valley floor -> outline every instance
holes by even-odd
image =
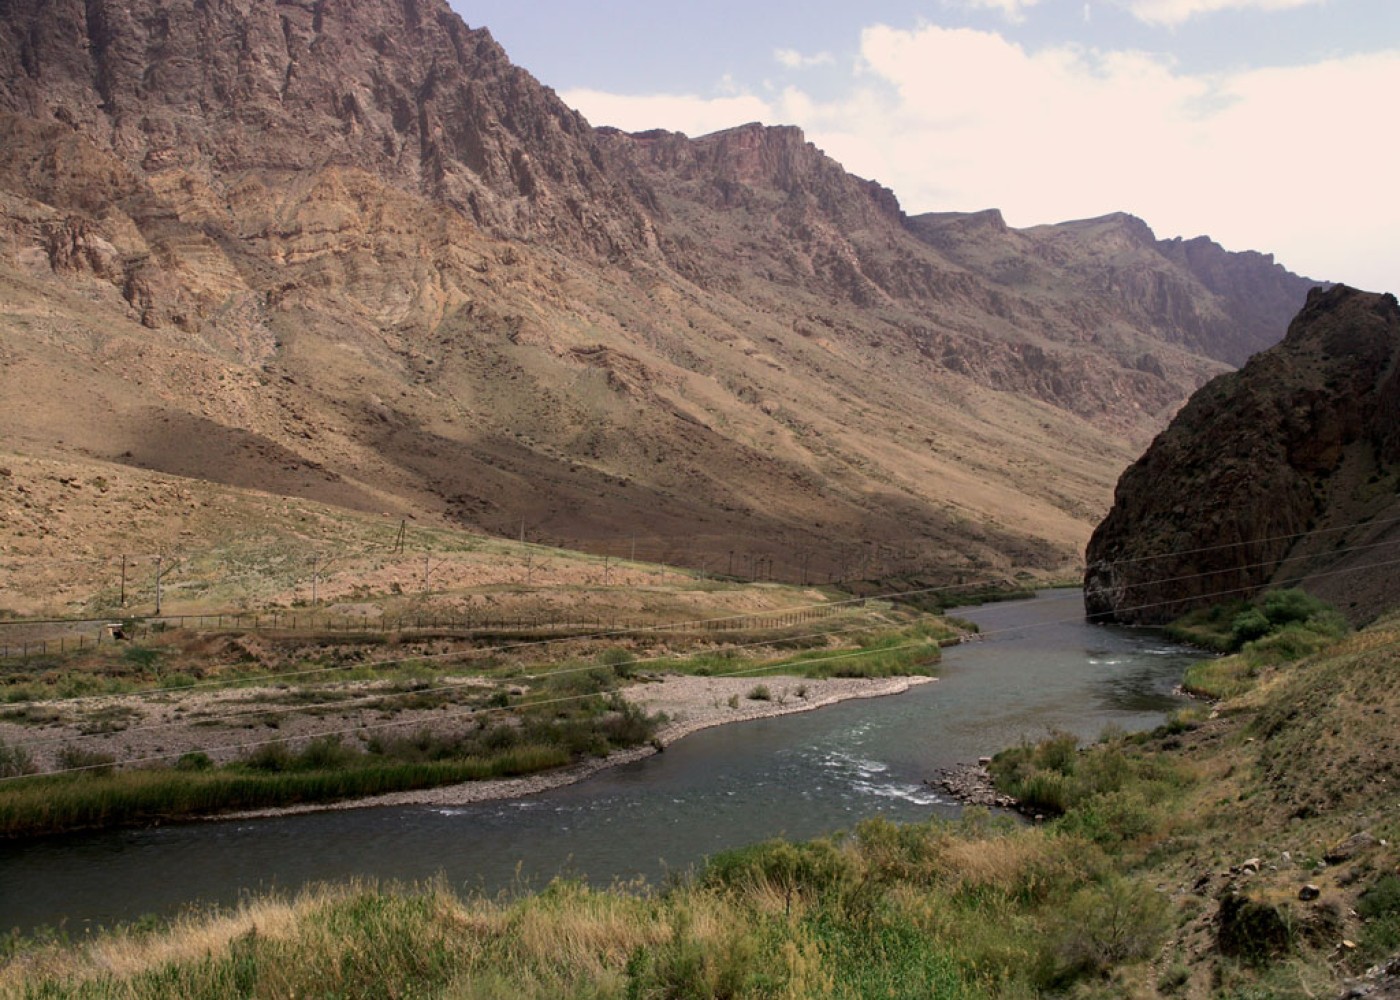
[[[718,856],[697,876],[662,889],[632,886],[600,891],[566,879],[520,897],[461,896],[444,885],[323,887],[290,899],[249,900],[234,912],[192,915],[166,927],[124,928],[78,944],[10,940],[0,972],[0,997],[413,996],[470,1000],[560,997],[949,998],[1304,998],[1381,995],[1378,969],[1400,952],[1400,813],[1393,790],[1400,775],[1399,715],[1400,619],[1393,617],[1311,654],[1288,642],[1257,643],[1232,659],[1211,661],[1196,686],[1245,681],[1230,700],[1189,710],[1152,734],[1111,735],[1085,749],[1064,735],[1004,751],[991,764],[1000,783],[1059,818],[1027,825],[969,810],[962,821],[898,825],[879,819],[858,823],[849,833],[806,843],[769,842]]]

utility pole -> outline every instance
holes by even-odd
[[[314,610],[318,603],[318,590],[319,576],[325,571],[336,561],[335,557],[327,557],[323,562],[320,556],[314,556],[312,563],[313,578],[312,583],[312,596],[311,605]]]
[[[155,615],[161,614],[161,580],[162,574],[161,570],[162,556],[158,554],[155,558],[156,571],[155,572]]]
[[[127,557],[124,553],[122,557],[121,570],[120,595],[120,606],[125,608],[126,602]]]
[[[162,600],[162,584],[163,576],[177,568],[178,563],[173,563],[169,568],[162,568],[163,562],[163,554],[157,554],[155,558],[156,571],[155,576],[155,609],[154,613],[157,617],[161,614]]]
[[[405,547],[406,525],[406,519],[401,519],[394,545],[394,551],[398,554],[403,554]]]
[[[434,564],[430,564],[430,557],[428,553],[424,553],[424,559],[422,589],[423,593],[427,594],[430,573],[441,566],[446,559],[440,559]]]

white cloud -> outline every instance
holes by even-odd
[[[835,60],[833,55],[828,52],[822,52],[812,55],[806,55],[794,49],[781,48],[774,51],[774,58],[779,64],[788,69],[796,70],[834,64]]]
[[[861,47],[870,72],[893,87],[894,97],[845,120],[845,129],[830,128],[816,116],[809,136],[858,173],[874,168],[912,210],[1002,207],[1011,223],[1024,225],[1126,210],[1144,217],[1163,234],[1209,234],[1234,248],[1275,251],[1287,265],[1317,277],[1400,288],[1400,200],[1393,197],[1392,164],[1385,152],[1389,132],[1374,114],[1378,96],[1400,92],[1400,51],[1212,78],[1181,73],[1166,59],[1137,52],[1097,52],[1065,47],[1029,52],[992,33],[926,27],[910,32],[875,26],[864,33]],[[1342,234],[1352,232],[1354,252],[1346,253]],[[868,161],[863,148],[881,154]]]
[[[774,108],[757,97],[743,95],[708,98],[692,95],[618,95],[595,90],[579,89],[560,93],[561,99],[579,110],[595,125],[609,125],[628,131],[642,131],[658,128],[682,132],[693,137],[755,121],[775,123]]]
[[[1242,10],[1277,11],[1325,2],[1325,0],[1119,0],[1137,18],[1146,23],[1161,26],[1177,26],[1196,16],[1227,10]]]
[[[1024,20],[1025,10],[1038,4],[1041,0],[957,0],[959,6],[977,9],[999,10],[1009,22],[1018,23]]]
[[[812,141],[855,173],[891,186],[909,212],[1000,207],[1012,225],[1025,226],[1126,210],[1142,217],[1162,236],[1208,234],[1230,248],[1272,252],[1289,268],[1315,277],[1400,293],[1400,198],[1395,198],[1390,130],[1379,110],[1400,88],[1400,50],[1335,59],[1311,65],[1205,76],[1184,73],[1167,58],[1133,51],[1103,52],[1072,47],[1027,50],[994,33],[927,26],[905,31],[876,25],[861,34],[862,64],[840,100],[825,101],[794,87],[770,98],[624,97],[581,93],[563,95],[594,121],[633,129],[662,126],[695,135],[754,120],[800,125]]]

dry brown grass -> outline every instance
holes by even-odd
[[[1004,896],[1025,895],[1033,898],[1042,895],[1046,888],[1071,883],[1084,878],[1094,869],[1097,851],[1085,842],[1069,845],[1064,837],[1041,827],[1021,830],[997,836],[972,838],[949,836],[940,845],[937,865],[941,881],[954,891],[991,891]]]
[[[0,997],[23,997],[27,983],[47,979],[76,985],[104,976],[127,980],[164,964],[194,962],[210,955],[226,955],[232,941],[252,933],[289,942],[300,935],[306,919],[325,906],[341,901],[366,889],[357,883],[334,887],[320,887],[302,892],[290,900],[274,896],[249,898],[232,911],[213,914],[191,913],[174,920],[168,929],[155,933],[118,930],[71,948],[52,946],[26,952],[0,968]]]

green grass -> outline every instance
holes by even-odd
[[[65,767],[86,769],[77,773],[20,777],[0,785],[0,837],[36,836],[78,829],[139,825],[233,811],[327,802],[461,782],[530,774],[650,741],[660,720],[613,696],[581,699],[566,706],[524,707],[514,719],[492,723],[485,719],[463,733],[442,734],[424,730],[408,736],[376,736],[363,750],[332,737],[314,740],[295,750],[279,740],[262,745],[235,764],[214,768],[202,754],[187,754],[172,766],[115,771],[112,758],[71,749],[61,762]],[[26,762],[17,757],[6,766],[20,774]]]
[[[395,761],[354,766],[281,771],[248,766],[205,771],[165,768],[16,779],[0,788],[0,837],[30,836],[101,827],[140,825],[233,811],[326,802],[460,782],[529,774],[569,762],[569,751],[559,746],[525,745],[508,749],[489,758],[411,762]]]
[[[1167,634],[1174,639],[1223,653],[1234,653],[1251,647],[1267,654],[1292,659],[1308,654],[1345,635],[1349,629],[1344,619],[1334,608],[1298,589],[1269,591],[1252,602],[1234,601],[1194,610],[1166,627]]]
[[[607,650],[594,661],[565,661],[520,678],[524,693],[468,687],[444,689],[453,673],[413,660],[381,667],[352,660],[334,673],[335,680],[389,680],[392,686],[376,695],[354,695],[357,707],[389,713],[450,707],[510,710],[515,722],[487,721],[464,734],[378,737],[364,750],[341,747],[333,754],[319,741],[296,754],[278,742],[264,746],[239,765],[218,768],[164,767],[102,775],[34,776],[0,787],[0,836],[25,836],[112,825],[136,825],[228,811],[321,802],[474,779],[522,772],[513,755],[527,754],[531,771],[651,741],[660,719],[649,719],[615,695],[616,687],[640,670],[763,676],[794,673],[805,677],[881,677],[929,673],[941,654],[937,643],[952,632],[942,623],[925,618],[899,629],[874,630],[841,637],[847,647],[812,649],[747,656],[732,650],[658,661],[638,660],[627,651]],[[232,724],[275,733],[289,714],[341,712],[350,695],[318,684],[271,694],[267,713],[241,716]],[[112,656],[112,667],[129,671],[119,682],[183,688],[199,682],[181,671],[158,675],[166,657],[157,651],[131,647]],[[266,667],[239,663],[219,678],[220,684],[256,683]],[[129,714],[110,710],[84,724],[94,731],[117,731],[129,722]],[[28,679],[52,687],[74,682],[78,676],[45,674]],[[750,697],[783,700],[788,696],[758,682]],[[19,719],[41,722],[37,708],[21,706],[6,710]],[[117,681],[98,668],[81,676],[87,682]],[[29,762],[17,758],[5,765],[15,773],[29,768]],[[73,762],[107,771],[110,760]],[[324,757],[312,767],[304,756],[314,750]],[[193,725],[231,723],[191,718]]]
[[[898,826],[879,819],[863,822],[853,834],[798,844],[776,841],[718,856],[696,879],[678,881],[663,892],[638,892],[636,886],[596,891],[576,881],[554,881],[542,891],[515,898],[458,897],[440,883],[413,889],[352,886],[311,890],[293,901],[249,900],[232,913],[184,918],[168,929],[141,926],[110,932],[90,957],[81,946],[11,940],[8,970],[0,970],[0,997],[204,997],[243,996],[543,998],[799,998],[805,1000],[1026,997],[1099,979],[1104,963],[1136,964],[1161,941],[1163,926],[1150,889],[1095,869],[1094,852],[1077,839],[974,817],[961,824],[938,822]]]
[[[1270,591],[1253,603],[1236,602],[1193,611],[1168,627],[1168,633],[1174,638],[1230,655],[1217,659],[1198,661],[1187,669],[1182,686],[1189,693],[1217,700],[1236,698],[1257,686],[1261,678],[1275,669],[1313,655],[1335,644],[1350,631],[1344,619],[1331,607],[1299,590]]]
[[[993,758],[990,769],[998,789],[1016,798],[1028,810],[1061,818],[1061,828],[1110,849],[1154,835],[1171,803],[1190,780],[1163,755],[1143,749],[1136,738],[1117,734],[1093,746],[1079,749],[1076,736],[1056,733],[1037,744],[1025,744],[1002,751]]]
[[[992,771],[1057,816],[1034,825],[969,809],[959,822],[896,823],[866,819],[849,832],[801,843],[776,840],[717,855],[696,877],[673,879],[665,888],[631,885],[604,891],[561,880],[536,893],[489,899],[457,896],[440,883],[408,890],[357,885],[317,889],[291,901],[248,900],[234,913],[185,917],[167,929],[143,925],[108,933],[92,946],[41,938],[0,943],[0,999],[53,997],[394,996],[508,1000],[686,998],[800,998],[806,1000],[945,997],[960,1000],[1182,996],[1208,998],[1337,996],[1343,980],[1400,948],[1400,904],[1393,794],[1378,796],[1381,780],[1400,772],[1393,734],[1400,631],[1394,622],[1292,664],[1250,698],[1251,712],[1134,735],[1112,734],[1084,749],[1063,733],[998,754]],[[1221,901],[1232,893],[1249,899],[1250,913],[1277,913],[1290,929],[1288,948],[1244,955],[1227,949]],[[345,747],[330,742],[292,754],[269,752],[259,763],[268,779],[309,780],[327,770],[352,771]],[[1341,837],[1368,827],[1378,840],[1355,859],[1316,870],[1312,862]],[[378,753],[408,767],[441,752],[442,739],[426,734]],[[1301,881],[1319,881],[1324,898],[1315,906],[1296,900]],[[526,711],[518,730],[543,724],[552,709],[542,701]],[[194,759],[191,772],[214,779],[225,772]],[[602,691],[589,709],[611,718],[609,695]],[[1236,873],[1252,855],[1264,860],[1252,876]],[[604,684],[588,668],[569,685]]]

